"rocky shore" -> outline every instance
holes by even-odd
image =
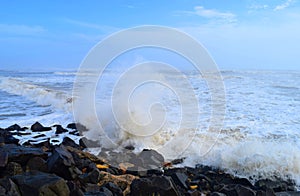
[[[189,195],[193,196],[202,195],[221,196],[225,195],[240,196],[265,195],[269,196],[276,195],[280,196],[291,195],[300,195],[297,191],[293,181],[274,180],[266,179],[260,180],[252,184],[247,179],[235,177],[221,170],[207,166],[201,165],[197,165],[194,167],[176,167],[177,164],[182,163],[183,159],[174,160],[170,162],[166,162],[161,154],[151,149],[145,149],[141,152],[136,154],[131,151],[135,148],[131,146],[126,147],[123,152],[111,152],[107,149],[103,149],[98,156],[92,155],[84,150],[86,147],[82,141],[76,142],[66,135],[79,135],[78,131],[75,124],[69,124],[65,129],[60,125],[56,125],[52,127],[45,127],[39,123],[35,123],[29,128],[13,125],[7,128],[0,128],[0,195],[56,195],[63,196],[72,195],[76,196],[85,195],[89,196],[94,195],[105,195],[109,196],[130,195],[136,196],[145,195],[164,195],[168,196],[177,195]],[[46,139],[43,133],[43,132],[55,129],[55,135],[65,134],[63,140],[58,144],[50,141],[50,138]],[[38,142],[34,140],[25,142],[20,145],[20,138],[31,134],[27,131],[39,133],[32,139],[44,138]],[[122,157],[123,162],[113,162]]]

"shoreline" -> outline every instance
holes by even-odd
[[[178,163],[182,163],[183,159],[179,159],[169,162],[165,162],[164,157],[154,150],[146,149],[135,155],[132,151],[135,148],[129,146],[122,152],[113,152],[107,149],[103,149],[98,157],[94,155],[84,151],[86,147],[81,139],[76,142],[69,137],[64,137],[61,144],[53,143],[48,139],[40,143],[26,142],[20,145],[18,138],[29,135],[26,128],[17,125],[13,125],[7,128],[0,128],[0,195],[38,195],[42,193],[51,195],[172,195],[274,195],[292,195],[298,194],[295,183],[291,180],[282,180],[275,177],[276,180],[266,179],[259,180],[253,184],[247,178],[239,178],[227,173],[222,170],[203,165],[197,165],[194,167],[177,167]],[[59,135],[66,134],[79,136],[79,134],[74,123],[70,124],[66,127],[60,125],[56,125],[52,127],[45,127],[38,123],[34,123],[31,127],[32,132],[37,132],[42,133],[55,129],[55,134]],[[43,134],[44,136],[36,135],[34,139],[41,138],[48,134]]]

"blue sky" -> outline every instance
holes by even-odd
[[[296,0],[212,0],[147,0],[120,0],[100,1],[96,0],[82,1],[64,1],[54,0],[52,1],[2,1],[0,8],[0,69],[21,69],[28,70],[59,69],[63,70],[76,69],[89,50],[97,43],[110,34],[119,30],[145,24],[175,27],[193,36],[206,47],[221,69],[299,69],[300,39],[300,3]]]

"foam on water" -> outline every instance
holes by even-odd
[[[254,179],[269,178],[278,176],[284,179],[291,178],[300,186],[300,89],[300,73],[296,72],[228,71],[222,72],[226,90],[226,113],[224,130],[220,133],[207,129],[211,110],[209,105],[210,95],[200,75],[191,73],[188,77],[198,97],[200,106],[200,123],[198,127],[189,127],[188,121],[183,127],[187,132],[191,129],[197,129],[196,137],[191,136],[189,140],[184,141],[192,144],[178,157],[186,157],[184,164],[192,166],[200,163],[222,168],[229,172],[239,176]],[[1,92],[7,92],[5,102],[0,103],[0,114],[11,115],[21,113],[27,116],[15,116],[16,121],[10,121],[11,117],[7,117],[6,121],[0,121],[0,128],[16,123],[27,126],[35,121],[39,121],[48,126],[58,123],[65,125],[73,121],[71,104],[69,102],[70,92],[56,89],[54,82],[60,80],[65,81],[66,77],[70,77],[69,82],[76,76],[72,74],[53,73],[48,75],[50,83],[36,80],[30,77],[16,78],[1,78],[0,86]],[[136,136],[121,129],[114,120],[114,116],[111,110],[111,102],[105,100],[112,95],[106,91],[114,86],[114,82],[109,78],[114,77],[119,78],[118,74],[111,72],[105,78],[104,91],[100,91],[97,101],[98,115],[104,129],[101,134],[105,134],[121,147],[130,144],[135,145],[137,151],[143,148],[151,148],[158,149],[165,145],[175,137],[180,117],[180,107],[178,107],[178,101],[172,92],[154,85],[145,90],[137,90],[132,98],[133,102],[129,102],[132,113],[124,114],[124,119],[130,119],[141,124],[146,123],[150,120],[149,111],[152,102],[160,102],[167,112],[166,123],[158,132],[151,137]],[[85,108],[89,107],[87,102],[82,108],[82,118],[80,122],[91,129],[98,123],[98,119],[91,119]],[[29,114],[35,110],[44,112],[49,104],[51,109],[49,114],[38,116]],[[17,100],[20,111],[6,109]],[[130,122],[125,122],[127,129],[136,129],[136,124]],[[166,157],[172,158],[174,149],[164,152]],[[23,112],[21,108],[30,103],[32,105]],[[180,142],[176,148],[183,150]],[[23,100],[24,97],[38,104]],[[157,110],[151,114],[160,114],[158,107]],[[69,85],[60,89],[71,89]],[[99,129],[94,132],[99,134]]]

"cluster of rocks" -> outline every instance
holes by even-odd
[[[24,129],[17,125],[13,125],[5,129],[0,129],[0,195],[73,195],[77,196],[84,195],[134,195],[166,195],[170,196],[175,195],[189,195],[193,196],[202,195],[222,196],[223,195],[244,196],[251,195],[299,195],[295,188],[295,184],[291,181],[273,180],[259,180],[254,184],[250,183],[247,179],[235,177],[221,170],[201,165],[194,167],[175,167],[176,164],[182,163],[183,159],[175,160],[171,162],[165,162],[164,157],[156,151],[146,149],[136,155],[131,151],[135,148],[130,146],[125,148],[123,152],[112,152],[107,149],[103,149],[100,154],[96,156],[85,151],[85,147],[82,142],[76,144],[72,139],[65,137],[62,143],[58,145],[53,145],[48,141],[37,144],[29,144],[19,145],[18,140],[13,136]],[[50,129],[36,123],[30,130],[46,131]],[[68,127],[76,130],[76,124],[70,124]],[[56,126],[58,130],[62,131],[66,130],[61,126]]]

